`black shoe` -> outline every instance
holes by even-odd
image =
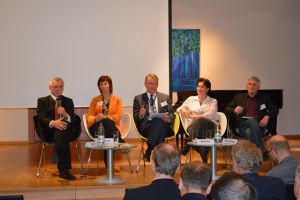
[[[186,156],[187,152],[188,153],[190,149],[191,148],[187,145],[181,149],[181,154],[185,156]]]
[[[151,150],[147,149],[143,157],[143,160],[147,162],[150,162]]]
[[[59,177],[67,180],[74,180],[77,178],[75,176],[68,171],[63,171],[65,172],[60,172]]]

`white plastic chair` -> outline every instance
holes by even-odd
[[[122,115],[121,122],[120,122],[123,129],[123,134],[121,134],[121,138],[124,140],[126,139],[129,134],[129,133],[131,126],[131,119],[130,114],[126,113],[123,113]],[[83,117],[83,121],[84,127],[88,136],[91,140],[96,141],[96,139],[90,132],[87,123],[87,114],[84,114]],[[122,150],[122,153],[125,154],[128,160],[129,165],[131,173],[133,173],[133,171],[130,158],[129,155],[130,150]],[[88,163],[86,171],[88,170],[89,166],[89,165],[91,161],[92,150],[90,150],[89,158],[88,159]],[[98,159],[97,162],[98,164]]]

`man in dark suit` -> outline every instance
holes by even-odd
[[[230,172],[226,173],[215,182],[212,187],[210,195],[210,199],[217,200],[257,200],[257,191],[254,185],[247,179],[241,175],[237,173],[233,172]]]
[[[283,182],[280,178],[266,176],[262,176],[258,175],[258,172],[262,162],[262,154],[256,145],[247,140],[240,140],[237,144],[233,146],[232,150],[233,164],[233,170],[237,173],[242,175],[249,180],[254,184],[257,190],[258,194],[258,200],[286,200],[286,190],[285,186]]]
[[[175,116],[174,113],[171,100],[167,94],[164,94],[157,91],[158,85],[158,77],[154,74],[148,74],[145,78],[145,84],[146,92],[135,97],[133,104],[133,112],[134,120],[138,130],[142,135],[148,139],[147,142],[148,147],[146,151],[144,156],[144,160],[149,162],[151,153],[154,147],[159,144],[165,142],[165,138],[174,134],[172,127],[173,121]]]
[[[205,200],[208,198],[206,197],[210,192],[210,191],[212,184],[212,173],[211,168],[210,168],[206,165],[198,161],[199,162],[194,162],[186,164],[182,167],[180,176],[179,187],[182,196],[182,200]]]
[[[153,152],[151,161],[152,167],[154,174],[154,179],[151,184],[143,187],[132,189],[126,189],[125,192],[124,200],[180,200],[181,198],[177,183],[174,181],[173,177],[177,170],[180,164],[180,153],[176,146],[166,143],[162,143],[155,147]]]
[[[74,105],[72,99],[62,96],[63,91],[64,87],[64,82],[60,77],[55,77],[50,80],[49,85],[50,95],[38,99],[37,112],[37,117],[39,122],[43,128],[43,135],[45,140],[49,142],[54,142],[55,149],[58,159],[57,167],[59,171],[59,177],[65,179],[70,180],[74,180],[77,178],[70,173],[71,165],[71,161],[70,148],[69,144],[74,138],[76,134],[76,127],[80,122],[74,113]]]
[[[270,99],[269,95],[259,92],[260,86],[260,80],[255,76],[253,76],[248,79],[246,86],[247,86],[247,93],[241,93],[236,95],[230,104],[226,107],[225,112],[233,115],[235,119],[233,125],[233,129],[237,131],[239,135],[255,144],[264,152],[265,148],[262,141],[262,137],[271,129],[272,124],[272,120],[276,117],[278,113],[278,109],[275,105]]]

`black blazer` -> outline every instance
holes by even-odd
[[[39,128],[39,129],[42,133],[41,132],[42,137],[47,134],[53,132],[54,128],[49,128],[49,123],[53,120],[55,119],[55,101],[50,94],[49,96],[38,98],[37,104],[37,117],[36,117]],[[71,122],[68,127],[66,131],[73,135],[72,136],[71,140],[72,140],[76,139],[79,135],[81,131],[81,122],[80,117],[75,114],[74,111],[74,105],[73,100],[67,97],[63,96],[61,96],[61,106],[65,108],[66,112],[70,115],[71,119]]]
[[[146,92],[144,93],[139,95],[134,98],[133,107],[133,114],[135,123],[140,133],[146,123],[148,122],[147,116],[149,116],[149,100]],[[163,93],[157,92],[157,93],[158,111],[159,113],[163,113],[168,112],[170,128],[172,128],[172,125],[175,117],[174,112],[172,105],[172,102],[168,95]],[[140,108],[142,107],[143,105],[146,109],[147,110],[146,115],[145,117],[141,119],[139,115]],[[166,102],[168,104],[167,105],[162,107],[161,104],[162,102]]]
[[[181,198],[180,191],[178,188],[178,184],[172,179],[156,179],[149,185],[143,187],[132,189],[126,189],[125,192],[124,200],[180,200]]]
[[[273,103],[268,94],[263,93],[259,91],[258,92],[254,98],[256,99],[257,103],[257,112],[259,116],[259,122],[264,116],[269,115],[270,117],[267,127],[270,133],[271,132],[276,132],[276,122],[278,113],[278,109],[274,103]],[[230,115],[229,116],[230,121],[230,125],[234,130],[237,126],[238,128],[238,123],[242,118],[244,115],[244,113],[237,115],[234,114],[234,109],[238,106],[245,108],[246,106],[248,94],[246,93],[240,93],[236,95],[235,95],[232,101],[227,106],[225,109],[225,112]]]
[[[286,194],[286,189],[284,184],[282,180],[278,178],[274,177],[264,176],[260,176],[256,173],[248,173],[242,175],[252,182],[255,186],[257,190],[258,194],[258,200],[286,200],[287,195]]]
[[[199,193],[188,193],[182,196],[182,200],[208,200],[206,199],[208,198],[203,195]]]

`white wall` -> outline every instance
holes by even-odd
[[[48,95],[48,82],[54,76],[61,76],[65,81],[65,94],[73,99],[76,106],[88,106],[92,97],[99,94],[96,84],[100,75],[106,74],[112,77],[114,85],[114,94],[121,96],[125,105],[131,105],[133,97],[144,90],[143,84],[145,75],[151,71],[165,77],[160,82],[161,90],[165,92],[169,91],[169,54],[168,49],[169,43],[168,36],[169,32],[168,21],[168,0],[41,0],[0,0],[0,85],[7,87],[1,92],[0,107],[35,107],[37,97]]]
[[[298,0],[243,0],[228,0],[224,1],[216,0],[173,0],[173,28],[196,28],[201,30],[200,59],[200,75],[209,78],[212,83],[212,89],[244,89],[247,78],[253,75],[257,75],[261,80],[263,89],[284,89],[283,104],[283,108],[280,112],[277,125],[278,133],[291,135],[300,133],[299,125],[300,117],[300,106],[299,108],[300,96],[298,86],[298,80],[300,72],[300,1]]]

